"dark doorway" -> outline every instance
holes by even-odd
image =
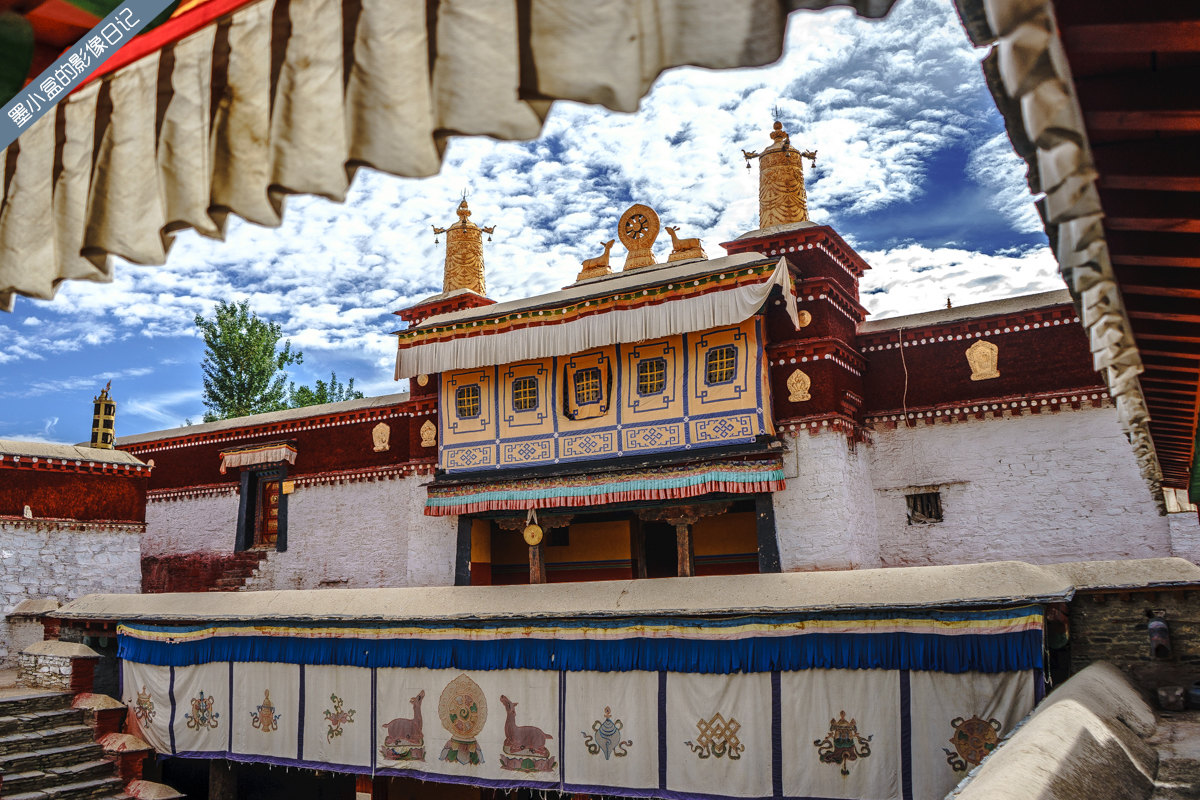
[[[675,577],[678,573],[677,539],[675,527],[669,523],[658,521],[642,522],[641,528],[644,536],[643,556],[645,564],[645,574],[647,578]]]

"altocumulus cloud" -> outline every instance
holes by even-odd
[[[344,205],[313,198],[289,198],[283,226],[273,230],[233,221],[224,243],[182,234],[164,267],[146,268],[120,263],[113,284],[67,283],[51,303],[21,301],[10,319],[0,320],[0,363],[24,368],[24,384],[59,382],[64,396],[96,375],[88,369],[69,376],[57,354],[85,357],[102,352],[114,372],[158,364],[158,373],[124,377],[126,432],[174,424],[201,414],[195,313],[207,314],[219,300],[248,300],[255,311],[278,322],[307,359],[295,378],[306,381],[335,369],[372,393],[395,391],[390,375],[397,321],[390,312],[440,290],[443,253],[429,226],[450,224],[462,191],[468,191],[474,222],[498,226],[486,247],[488,294],[500,300],[558,289],[574,280],[580,260],[599,253],[601,242],[613,237],[618,216],[631,201],[648,203],[685,236],[702,236],[710,256],[722,254],[718,244],[756,226],[757,175],[746,169],[740,150],[766,147],[773,109],[778,109],[798,146],[819,151],[808,185],[813,218],[836,227],[874,266],[864,283],[864,302],[876,316],[928,310],[932,298],[954,296],[956,304],[1061,286],[1038,226],[1019,160],[1012,152],[984,84],[978,62],[950,4],[941,0],[902,0],[885,21],[866,22],[843,10],[793,13],[785,58],[769,68],[718,72],[685,68],[665,73],[634,116],[568,103],[556,103],[540,138],[522,143],[461,138],[451,141],[440,176],[418,181],[360,171]],[[31,408],[17,411],[40,422],[50,409],[67,419],[78,410]],[[988,221],[988,237],[972,237],[974,220]]]

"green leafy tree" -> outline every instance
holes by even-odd
[[[295,408],[364,398],[364,394],[354,389],[355,378],[350,378],[347,384],[343,385],[336,379],[336,373],[331,372],[331,378],[328,384],[322,380],[318,379],[315,384],[315,389],[304,386],[297,387],[293,382],[290,386],[290,405]]]
[[[249,310],[248,301],[229,303],[222,301],[217,306],[211,319],[196,315],[194,320],[205,342],[206,350],[202,365],[204,389],[203,401],[208,410],[203,417],[206,422],[285,409],[289,407],[284,367],[302,362],[302,353],[291,349],[290,340],[284,342],[281,351],[278,346],[282,335],[281,325],[263,320]]]

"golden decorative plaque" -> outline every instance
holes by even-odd
[[[811,395],[809,391],[811,384],[811,378],[805,373],[797,368],[788,378],[786,384],[789,391],[789,402],[802,402],[811,400]]]
[[[628,253],[623,270],[629,270],[647,266],[657,263],[653,254],[652,248],[660,230],[660,222],[657,213],[651,208],[643,204],[635,204],[623,213],[618,224],[618,236]]]
[[[417,384],[422,387],[428,385],[429,380],[429,376],[426,374],[419,374],[417,377]]]
[[[428,420],[420,427],[419,431],[421,438],[421,447],[432,447],[436,446],[436,441],[437,429],[432,421]]]
[[[390,446],[389,442],[390,438],[390,427],[386,422],[381,422],[373,428],[372,432],[373,448],[375,452],[380,452],[389,450]]]
[[[971,381],[987,380],[1001,377],[998,368],[998,347],[993,343],[979,339],[964,352],[971,369]]]

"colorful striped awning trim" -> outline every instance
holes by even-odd
[[[530,509],[587,506],[601,504],[687,499],[710,493],[746,494],[782,491],[785,487],[782,459],[771,459],[741,462],[705,462],[687,465],[662,467],[652,471],[643,470],[520,480],[487,482],[459,485],[429,487],[425,515],[449,516],[500,510],[524,511]]]

